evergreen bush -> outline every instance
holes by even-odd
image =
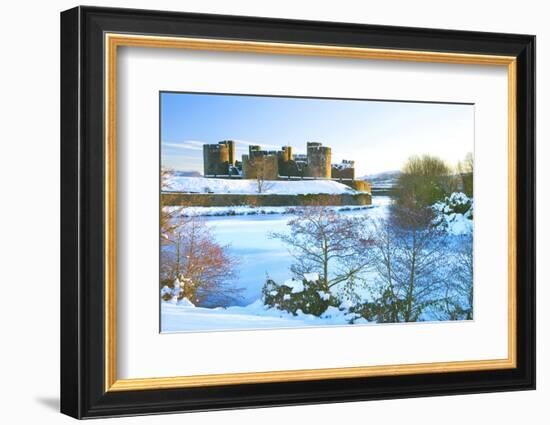
[[[317,275],[316,279],[308,279],[304,278],[300,280],[291,279],[280,285],[273,280],[268,278],[262,289],[262,296],[264,304],[267,306],[290,312],[294,315],[297,315],[299,311],[306,314],[311,314],[318,317],[326,311],[329,306],[337,307],[339,304],[338,300],[329,293],[324,290]]]

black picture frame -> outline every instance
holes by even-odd
[[[246,17],[90,7],[77,7],[61,13],[61,412],[76,418],[82,418],[304,404],[535,389],[535,37],[531,35],[474,32]],[[105,245],[104,236],[104,121],[104,36],[106,32],[150,34],[157,35],[357,47],[513,56],[517,58],[517,366],[512,369],[286,382],[132,391],[105,392],[104,296]]]

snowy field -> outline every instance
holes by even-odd
[[[330,307],[319,317],[309,314],[300,313],[295,316],[290,313],[277,309],[269,309],[259,300],[246,306],[234,306],[226,308],[214,308],[214,309],[195,307],[184,298],[181,303],[161,302],[161,332],[165,333],[184,332],[203,330],[214,330],[219,331],[226,330],[274,328],[290,328],[314,326],[343,325],[349,324],[350,315],[334,307]],[[354,323],[361,324],[369,323],[364,319],[359,319]]]
[[[256,180],[246,179],[228,179],[197,177],[175,176],[171,176],[164,191],[171,192],[200,193],[237,194],[258,194],[258,184]],[[320,180],[306,179],[308,180],[284,181],[280,180],[274,181],[266,181],[262,190],[262,194],[349,194],[361,193],[341,183],[330,180]]]

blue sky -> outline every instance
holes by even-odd
[[[343,158],[356,160],[356,176],[400,169],[410,155],[429,154],[439,156],[453,166],[469,152],[473,152],[474,138],[474,106],[470,105],[320,99],[178,93],[161,93],[161,166],[186,171],[202,171],[202,145],[230,139],[237,142],[237,159],[248,150],[248,144],[258,144],[267,149],[278,149],[284,145],[292,145],[294,153],[305,153],[306,141],[320,142],[332,148],[333,162],[340,162]]]

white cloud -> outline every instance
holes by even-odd
[[[193,140],[186,140],[182,142],[175,142],[163,141],[162,143],[162,147],[169,147],[173,148],[193,150],[202,151],[202,147],[205,143],[205,142]]]

